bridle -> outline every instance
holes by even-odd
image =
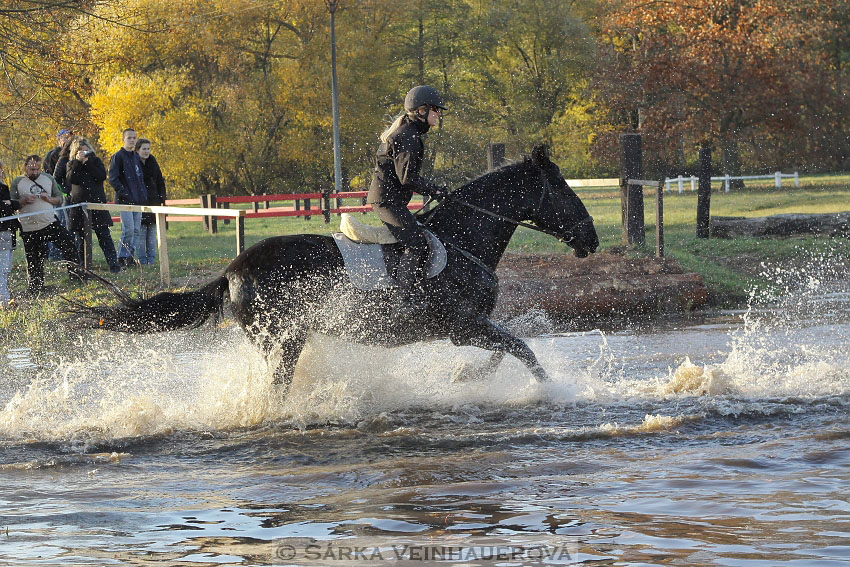
[[[472,204],[465,201],[451,194],[447,194],[431,212],[434,212],[446,202],[454,202],[481,213],[494,219],[514,225],[526,228],[552,236],[561,241],[568,244],[572,242],[575,238],[575,234],[576,229],[587,223],[593,223],[593,218],[589,215],[585,218],[575,223],[565,232],[567,236],[526,222],[516,220]],[[540,178],[543,188],[537,210],[538,214],[542,213],[542,210],[545,199],[550,197],[551,190],[551,185],[546,177],[544,172],[540,170]],[[427,205],[434,198],[432,197],[424,204]]]

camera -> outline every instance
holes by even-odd
[[[85,157],[89,157],[95,154],[96,153],[92,150],[87,150],[83,152],[83,153]]]

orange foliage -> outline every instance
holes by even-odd
[[[793,130],[799,126],[799,117],[812,97],[823,96],[820,84],[814,80],[823,64],[822,53],[816,45],[831,24],[826,10],[831,3],[818,0],[706,0],[670,1],[622,0],[612,8],[602,28],[601,41],[607,48],[607,63],[600,74],[599,85],[615,116],[623,117],[639,109],[641,131],[667,135],[690,132],[694,142],[718,142],[722,144],[753,134]]]

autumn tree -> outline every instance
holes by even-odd
[[[582,23],[581,11],[588,2],[568,1],[555,3],[544,0],[411,0],[399,3],[398,13],[407,15],[395,21],[387,37],[392,46],[390,64],[397,68],[398,101],[412,84],[431,83],[445,95],[450,108],[445,117],[445,127],[429,134],[429,151],[436,152],[436,168],[448,169],[450,181],[460,182],[463,174],[479,173],[486,163],[484,148],[490,142],[505,142],[513,156],[528,151],[535,143],[546,142],[553,146],[557,160],[571,160],[572,170],[587,162],[588,121],[587,76],[593,60],[594,42],[590,29]]]
[[[799,0],[691,0],[685,3],[636,0],[621,0],[615,4],[601,28],[601,36],[607,53],[606,64],[600,70],[598,81],[601,94],[613,116],[626,125],[676,143],[684,139],[716,145],[721,149],[723,171],[733,175],[740,175],[740,145],[744,140],[756,145],[770,136],[799,134],[800,115],[805,109],[807,101],[816,91],[811,81],[817,62],[811,57],[814,34],[810,20],[819,3]]]
[[[86,112],[84,101],[86,87],[76,80],[76,73],[69,72],[75,65],[84,64],[68,54],[64,47],[62,38],[70,31],[76,31],[72,23],[79,15],[87,12],[94,2],[83,0],[5,0],[0,8],[0,151],[10,162],[34,151],[40,151],[55,143],[56,128],[60,126],[74,126],[78,121],[78,116]]]

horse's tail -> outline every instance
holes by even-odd
[[[166,292],[160,293],[148,299],[134,300],[110,283],[95,276],[103,283],[120,299],[120,305],[109,307],[88,306],[69,300],[72,306],[65,310],[71,315],[68,320],[71,326],[82,328],[96,328],[138,334],[168,331],[183,328],[196,328],[212,317],[216,320],[221,318],[225,292],[229,285],[228,279],[223,275],[197,290],[180,293]]]

